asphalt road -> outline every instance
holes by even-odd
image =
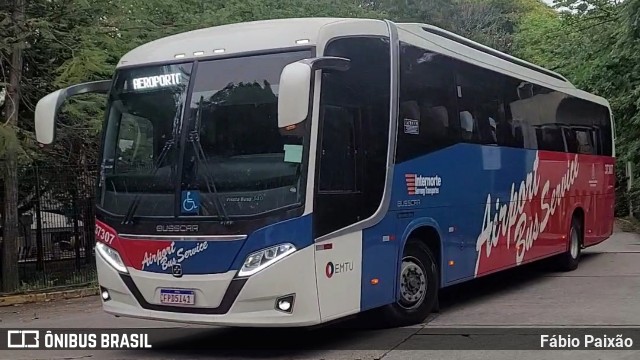
[[[164,347],[146,350],[36,351],[2,351],[0,359],[186,359],[203,358],[226,359],[422,359],[463,359],[476,360],[523,359],[577,360],[640,359],[640,351],[436,351],[414,350],[434,339],[423,332],[431,327],[507,326],[532,327],[538,326],[611,325],[640,325],[640,235],[619,232],[604,243],[587,251],[578,270],[568,273],[549,272],[543,263],[506,272],[447,290],[443,295],[441,312],[432,316],[425,324],[408,328],[374,330],[358,328],[357,324],[349,321],[318,330],[306,331],[298,329],[262,330],[235,329],[188,326],[174,341],[182,346],[179,352]],[[0,328],[42,327],[47,328],[116,328],[139,327],[175,327],[175,324],[112,317],[102,312],[99,297],[74,300],[0,308]],[[239,339],[248,344],[268,345],[276,341],[298,345],[299,350],[259,352],[250,350],[232,351],[204,349],[201,344],[224,344]],[[302,350],[311,347],[317,350]]]

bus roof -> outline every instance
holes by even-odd
[[[316,45],[322,27],[332,23],[341,22],[353,22],[357,21],[370,22],[374,20],[358,19],[330,18],[290,18],[237,23],[205,28],[168,36],[142,45],[132,50],[123,56],[117,67],[121,67],[175,61],[177,56],[184,55],[184,59],[192,59],[196,57],[193,53],[204,52],[201,56],[224,55],[274,49],[282,49],[300,46],[311,46]]]
[[[433,51],[438,52],[456,59],[489,69],[517,78],[548,87],[555,90],[609,107],[609,103],[606,99],[576,88],[570,81],[560,74],[507,54],[434,26],[416,23],[398,23],[400,40]]]
[[[199,57],[226,56],[241,53],[265,51],[275,49],[288,49],[317,45],[323,29],[337,23],[357,23],[365,34],[369,29],[378,29],[382,20],[347,18],[296,18],[267,20],[229,24],[186,32],[162,38],[142,45],[125,54],[118,63],[118,68],[133,66],[165,63],[182,59],[188,60]],[[396,23],[401,41],[417,46],[508,75],[540,84],[565,93],[609,107],[608,100],[578,89],[560,74],[514,57],[434,26],[416,23]]]

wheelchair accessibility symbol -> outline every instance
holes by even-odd
[[[182,191],[182,195],[181,208],[183,214],[198,214],[200,205],[200,196],[199,192],[195,191]]]

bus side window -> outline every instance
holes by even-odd
[[[453,145],[459,141],[459,124],[455,110],[455,84],[453,74],[453,60],[446,56],[411,45],[401,43],[400,108],[398,127],[396,162],[401,163]]]
[[[592,132],[587,130],[577,129],[576,132],[576,139],[578,146],[578,153],[583,154],[596,155],[596,152],[592,143],[593,138],[591,135]]]
[[[314,196],[313,236],[317,238],[370,217],[378,209],[385,190],[389,130],[391,64],[389,55],[390,47],[388,40],[380,37],[346,37],[330,41],[325,50],[325,55],[349,58],[352,66],[346,71],[323,71],[319,110],[318,141],[316,155],[316,178]]]
[[[562,127],[563,133],[564,135],[567,148],[567,152],[572,153],[580,153],[579,145],[575,130],[569,127]]]
[[[504,136],[505,116],[503,105],[503,84],[506,80],[504,76],[498,73],[470,65],[459,61],[456,72],[457,84],[460,88],[458,102],[461,125],[463,129],[463,141],[468,142],[489,145],[501,145],[498,141],[498,126]]]
[[[540,126],[536,129],[538,145],[540,150],[552,151],[561,152],[567,152],[564,139],[563,134],[560,127],[553,124],[546,125]]]
[[[349,109],[341,107],[325,105],[323,109],[322,145],[321,148],[319,172],[319,192],[353,192],[357,191],[356,178],[356,156],[357,152],[356,145],[356,137],[355,116]]]

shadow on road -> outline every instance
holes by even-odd
[[[538,262],[507,270],[444,289],[441,293],[440,299],[441,303],[441,312],[452,311],[456,308],[476,303],[480,303],[491,297],[506,293],[513,292],[525,287],[529,287],[538,282],[545,281],[547,277],[564,273],[555,271],[555,265],[552,259],[547,259]],[[582,253],[580,266],[586,266],[603,253]]]
[[[419,329],[410,328],[385,329],[384,324],[380,324],[377,311],[363,313],[357,317],[325,326],[306,329],[294,328],[259,329],[237,328],[184,328],[172,330],[163,341],[154,344],[154,348],[145,353],[149,356],[161,356],[175,358],[193,358],[199,356],[231,358],[265,358],[310,356],[317,351],[337,350],[344,351],[355,350],[382,351],[394,348],[415,333]],[[505,271],[443,290],[441,298],[441,313],[453,311],[458,307],[482,302],[506,292],[512,292],[524,287],[529,287],[546,280],[550,276],[561,274],[552,271],[553,267],[550,261],[540,262]],[[583,254],[582,266],[586,266],[600,255],[596,253]]]

